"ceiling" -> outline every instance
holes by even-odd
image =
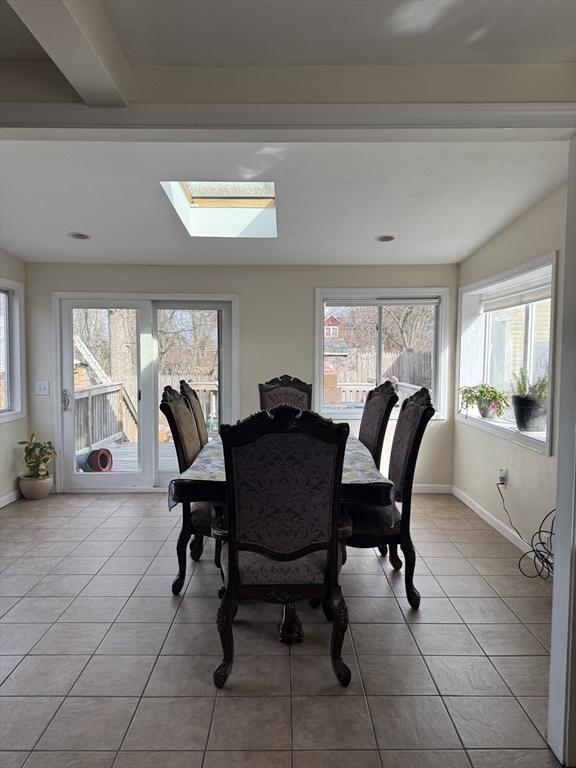
[[[276,265],[413,264],[459,262],[565,180],[567,173],[567,142],[351,143],[175,143],[111,141],[10,141],[2,143],[0,243],[4,249],[28,261],[143,264]],[[254,180],[276,182],[278,240],[191,238],[166,198],[159,181],[178,180]],[[72,240],[66,236],[71,231],[89,233],[89,241]],[[376,243],[374,236],[390,233],[397,238],[389,244]]]
[[[44,60],[48,58],[44,50],[8,3],[6,0],[0,0],[0,60],[26,60],[31,61]]]
[[[358,64],[396,65],[407,64],[516,63],[568,62],[576,60],[576,1],[571,0],[234,0],[165,0],[158,2],[136,0],[101,0],[129,62],[136,64],[196,65],[212,66]]]

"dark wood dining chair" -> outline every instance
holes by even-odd
[[[358,435],[358,439],[368,448],[376,466],[379,470],[384,439],[391,413],[399,398],[391,381],[386,381],[374,389],[368,392],[365,403]]]
[[[166,417],[174,442],[180,473],[188,469],[196,458],[202,447],[195,419],[186,399],[171,387],[167,385],[164,389],[159,409]],[[208,502],[188,502],[182,504],[183,510],[182,527],[176,547],[179,567],[179,573],[172,586],[173,594],[179,594],[186,576],[186,547],[192,537],[190,552],[193,560],[199,560],[203,552],[205,536],[210,536],[214,509]]]
[[[367,394],[358,435],[359,440],[367,447],[371,454],[377,468],[380,469],[381,456],[384,439],[391,413],[399,398],[395,388],[391,381],[386,381]],[[383,556],[387,555],[387,545],[378,548]]]
[[[300,409],[310,410],[312,406],[312,386],[297,378],[284,374],[259,385],[260,407],[263,410],[269,410],[277,405],[288,404]]]
[[[206,420],[196,391],[184,380],[180,380],[180,393],[186,400],[193,413],[202,447],[208,443],[208,432]]]
[[[396,503],[387,507],[359,504],[346,506],[346,511],[352,522],[352,535],[346,542],[347,547],[368,548],[389,546],[390,552],[390,562],[395,570],[399,570],[403,564],[396,551],[399,544],[405,559],[405,583],[407,599],[412,608],[417,609],[420,603],[420,596],[413,583],[416,558],[410,532],[411,501],[415,469],[419,450],[426,427],[435,412],[427,388],[422,388],[417,392],[403,401],[401,407],[392,444],[388,476],[395,486],[395,502],[402,504],[400,509]]]
[[[340,489],[345,448],[349,430],[348,424],[336,424],[316,414],[283,404],[269,411],[262,411],[233,426],[223,425],[220,430],[224,453],[227,493],[227,529],[215,527],[213,533],[223,541],[221,561],[225,590],[217,615],[217,625],[223,647],[223,660],[214,673],[214,683],[219,688],[223,687],[232,669],[234,650],[232,622],[240,600],[247,598],[283,604],[283,626],[292,627],[296,621],[295,601],[313,598],[328,602],[334,615],[330,650],[333,670],[340,683],[347,687],[352,674],[340,656],[348,622],[347,610],[338,579],[341,560],[341,540],[351,533],[350,525],[340,526]]]

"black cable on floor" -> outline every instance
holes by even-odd
[[[505,502],[501,487],[505,487],[505,483],[499,482],[496,485],[501,499],[503,508],[508,518],[510,525],[524,543],[531,548],[520,557],[518,565],[519,569],[523,575],[530,578],[540,577],[547,580],[553,573],[554,569],[553,541],[555,534],[555,507],[542,520],[537,531],[533,535],[529,542],[524,538],[513,522]],[[525,571],[524,559],[529,557],[537,573]],[[548,519],[552,518],[547,528]]]

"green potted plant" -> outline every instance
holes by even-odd
[[[56,451],[51,441],[44,442],[38,441],[36,432],[31,434],[30,440],[17,443],[24,446],[24,460],[29,472],[19,476],[19,487],[22,494],[26,499],[42,499],[49,495],[53,486],[53,477],[49,474],[48,465],[56,455]]]
[[[465,409],[466,415],[470,407],[476,406],[482,418],[488,419],[501,416],[505,413],[509,406],[509,400],[507,395],[500,390],[487,384],[482,383],[474,386],[465,386],[460,389],[461,403],[461,408]]]
[[[521,368],[518,374],[513,374],[512,391],[512,405],[518,431],[541,432],[546,430],[548,393],[549,380],[547,371],[530,384],[527,368]]]

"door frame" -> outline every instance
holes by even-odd
[[[237,294],[219,293],[146,293],[65,291],[52,293],[53,340],[54,344],[53,379],[55,386],[53,401],[54,425],[54,442],[57,452],[55,460],[55,493],[64,492],[65,482],[63,414],[62,405],[63,375],[62,318],[62,302],[72,300],[80,302],[149,302],[163,301],[174,303],[181,302],[230,303],[230,347],[229,351],[230,365],[230,422],[238,420],[240,412],[239,340],[239,299]],[[166,487],[156,485],[155,458],[154,463],[148,469],[153,482],[135,487],[113,487],[98,489],[74,489],[74,492],[104,493],[133,492],[165,492]],[[158,383],[154,383],[152,392],[142,392],[154,401]],[[148,423],[157,423],[156,417]]]

